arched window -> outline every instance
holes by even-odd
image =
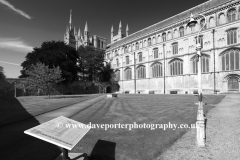
[[[116,70],[115,73],[115,81],[120,81],[120,70]]]
[[[116,59],[116,64],[118,68],[119,66],[119,59]]]
[[[183,26],[179,28],[180,37],[183,37],[184,35],[184,27]]]
[[[143,58],[142,57],[142,52],[138,53],[138,58],[139,62],[141,62]]]
[[[170,64],[170,75],[182,75],[183,73],[183,61],[179,59],[175,59],[171,61],[170,60],[169,66]]]
[[[142,66],[137,67],[136,72],[136,76],[138,79],[142,78],[146,78],[146,71],[145,66],[141,65]]]
[[[128,66],[129,62],[129,56],[126,56],[126,63]]]
[[[162,36],[162,41],[165,42],[166,40],[166,33],[163,33]]]
[[[154,59],[157,58],[158,58],[158,48],[155,48],[153,49]]]
[[[131,68],[127,68],[124,70],[124,74],[125,80],[133,79],[132,78],[132,73]]]
[[[147,45],[147,41],[145,39],[144,41],[144,47],[148,46]]]
[[[124,49],[124,53],[128,53],[128,48],[127,45]]]
[[[219,16],[219,24],[224,24],[225,22],[225,17],[224,13],[220,13]]]
[[[178,33],[176,28],[174,31],[174,38],[177,38],[178,37]]]
[[[189,27],[189,33],[194,33],[195,31],[195,24],[191,24]]]
[[[223,71],[234,70],[238,70],[240,69],[239,64],[240,59],[239,58],[239,49],[232,49],[227,51],[226,51],[221,55],[222,57],[222,69]]]
[[[118,56],[118,53],[116,49],[115,52],[115,56]]]
[[[236,20],[236,9],[232,8],[234,9],[230,9],[227,14],[228,23],[229,22],[231,22]]]
[[[202,73],[206,73],[209,72],[209,63],[210,57],[207,55],[202,54],[201,59],[202,57]],[[195,56],[191,59],[192,63],[192,73],[197,74],[198,72],[198,57],[197,55]]]
[[[209,22],[209,26],[210,28],[215,26],[215,21],[213,17],[210,17]]]
[[[131,52],[131,45],[128,46],[128,51]]]
[[[135,50],[136,49],[134,44],[132,44],[132,50]]]
[[[149,38],[148,41],[148,46],[151,46],[151,38]]]
[[[200,27],[204,29],[201,30],[205,30],[206,28],[205,19],[202,19],[200,22]],[[204,27],[203,28],[203,26],[204,26]]]
[[[139,43],[137,41],[136,46],[136,50],[139,49]]]
[[[151,65],[152,74],[152,77],[162,77],[163,76],[162,69],[162,64],[158,62]]]
[[[142,48],[143,46],[142,41],[140,41],[140,46],[138,47]]]
[[[156,40],[154,36],[152,39],[152,44],[156,44]]]
[[[172,36],[170,30],[168,33],[168,40],[172,39]]]
[[[173,55],[178,54],[178,43],[176,42],[177,43],[173,43],[172,46],[172,51]]]
[[[161,38],[159,34],[158,37],[157,42],[160,43],[161,41],[161,39],[159,38]]]
[[[228,45],[237,43],[237,29],[231,29],[227,31],[227,43]]]

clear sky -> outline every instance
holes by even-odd
[[[9,78],[16,78],[20,75],[20,71],[22,68],[20,65],[25,59],[26,54],[31,51],[33,47],[40,47],[43,41],[59,40],[63,40],[63,36],[69,21],[70,8],[72,11],[72,15],[73,23],[78,31],[80,27],[82,33],[87,20],[90,35],[98,35],[107,38],[107,43],[109,43],[111,26],[113,25],[115,35],[117,32],[120,19],[121,20],[124,33],[128,22],[129,30],[129,34],[133,33],[167,18],[168,18],[207,1],[208,0],[0,0],[0,66],[4,66],[5,74]]]

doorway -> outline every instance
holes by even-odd
[[[228,80],[228,91],[239,91],[239,83],[237,78],[235,77],[230,77]]]

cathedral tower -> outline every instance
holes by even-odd
[[[84,44],[87,46],[89,43],[89,32],[87,23],[86,21],[84,32]]]

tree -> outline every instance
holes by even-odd
[[[26,74],[26,71],[30,69],[32,65],[36,65],[38,63],[42,63],[49,67],[49,68],[53,68],[59,66],[62,72],[62,76],[64,79],[63,83],[68,84],[72,83],[73,81],[78,80],[78,75],[79,69],[77,64],[79,57],[77,52],[74,48],[67,45],[62,41],[46,41],[48,42],[43,42],[40,48],[34,48],[34,50],[26,55],[26,60],[20,65],[24,68],[21,70],[21,74],[20,78],[28,77],[28,74]]]
[[[103,50],[99,50],[93,47],[89,46],[84,46],[86,47],[81,46],[78,50],[79,57],[79,66],[81,74],[81,79],[87,81],[108,81],[110,80],[110,76],[113,72],[110,65],[104,65],[104,56],[105,52]]]
[[[50,68],[44,64],[42,63],[37,63],[36,65],[32,65],[32,66],[30,69],[26,70],[26,74],[29,76],[26,78],[25,85],[27,89],[40,89],[46,92],[50,99],[50,94],[51,92],[57,84],[64,80],[61,76],[61,72],[60,67],[56,67]]]
[[[4,73],[4,69],[1,65],[0,67],[0,96],[6,96],[12,88],[11,84],[6,81],[6,77]]]

